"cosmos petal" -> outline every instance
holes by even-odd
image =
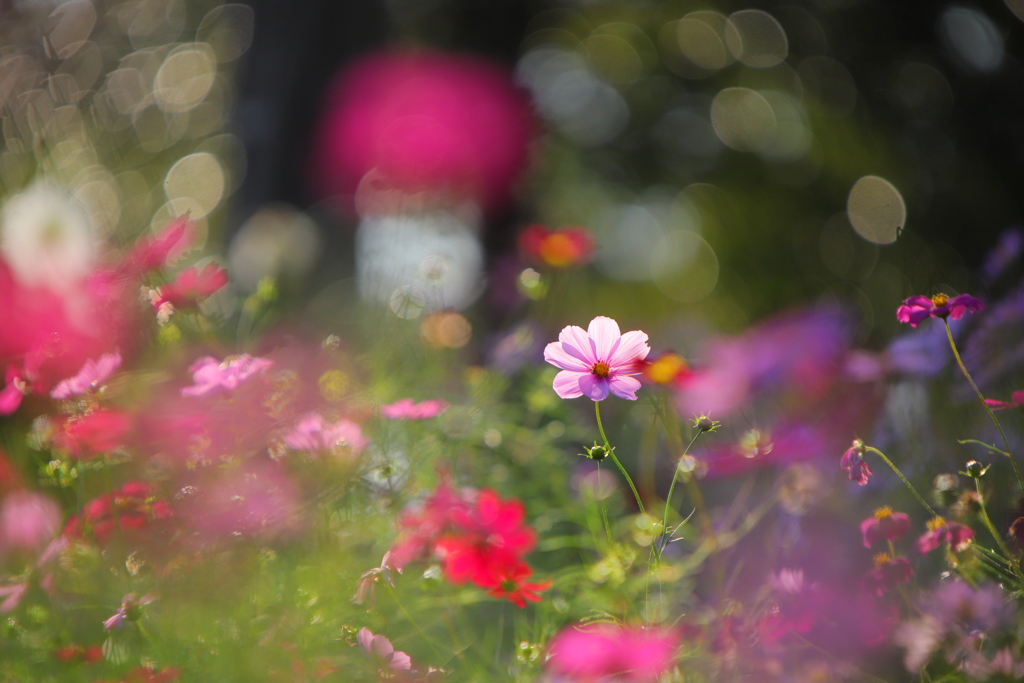
[[[565,399],[576,398],[584,395],[580,389],[580,378],[590,376],[590,373],[584,373],[567,370],[563,370],[556,375],[553,382],[553,388],[560,397]]]
[[[589,325],[588,332],[597,361],[607,361],[614,352],[616,344],[621,336],[620,330],[616,321],[604,316],[598,316],[593,319]]]
[[[641,382],[634,377],[618,375],[608,378],[608,383],[610,391],[621,398],[629,400],[637,400],[636,392],[641,386]]]
[[[599,359],[594,355],[592,343],[586,331],[577,326],[570,325],[563,328],[559,336],[559,341],[563,344],[563,349],[569,354],[581,360],[587,369],[591,368]]]
[[[548,343],[545,348],[544,355],[544,360],[549,363],[563,370],[569,370],[581,372],[589,372],[592,366],[582,359],[566,350],[568,348],[576,350],[571,346],[566,346],[562,341]]]
[[[635,366],[635,361],[645,359],[651,348],[647,345],[648,335],[641,331],[631,331],[622,335],[617,348],[609,359],[608,363],[613,372],[641,372]]]
[[[598,377],[590,373],[580,375],[578,385],[583,395],[586,395],[594,401],[601,401],[608,397],[609,389],[609,380]]]

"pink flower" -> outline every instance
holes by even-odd
[[[937,516],[927,523],[928,531],[919,538],[916,545],[919,552],[925,554],[935,549],[941,544],[945,543],[954,551],[964,550],[974,536],[974,532],[967,526],[953,522],[948,522],[943,518]]]
[[[1012,392],[1010,401],[1006,402],[993,399],[986,399],[985,402],[993,411],[1006,410],[1017,408],[1024,405],[1024,390],[1020,390]]]
[[[188,215],[184,215],[177,218],[167,225],[155,236],[140,238],[135,244],[127,260],[130,265],[140,271],[147,272],[163,267],[172,262],[187,249],[194,236],[195,228]]]
[[[357,640],[364,651],[369,656],[380,666],[389,669],[410,671],[412,665],[410,656],[401,651],[396,651],[389,639],[382,635],[376,635],[364,627],[357,634]]]
[[[950,298],[946,295],[941,293],[929,298],[925,296],[919,295],[908,298],[897,308],[897,319],[914,327],[927,318],[944,318],[960,319],[966,312],[976,312],[982,309],[982,302],[972,296],[965,294]]]
[[[879,541],[893,541],[909,532],[910,526],[909,516],[903,513],[893,512],[890,507],[886,506],[876,510],[873,516],[863,521],[861,525],[864,547],[869,548]]]
[[[636,391],[642,385],[634,376],[643,372],[640,361],[644,360],[650,351],[647,334],[641,331],[630,331],[623,335],[615,321],[602,315],[592,320],[587,331],[577,326],[565,326],[559,336],[559,341],[548,343],[544,353],[545,360],[561,369],[554,379],[553,388],[560,397],[568,399],[586,395],[594,401],[604,400],[610,392],[622,398],[636,400]]]
[[[679,636],[672,631],[603,624],[594,626],[568,627],[557,635],[550,646],[546,668],[556,675],[577,683],[595,683],[599,681],[622,681],[632,683],[650,683],[672,666],[675,651],[679,643]]]
[[[134,420],[131,415],[111,410],[99,409],[80,415],[71,417],[65,420],[53,438],[54,445],[79,459],[85,459],[112,451],[124,445],[130,436],[134,426]]]
[[[885,553],[881,553],[874,558],[875,569],[865,578],[864,585],[865,590],[876,597],[880,597],[896,586],[909,583],[913,575],[913,571],[909,561],[905,558],[901,557],[894,558]]]
[[[174,281],[159,288],[155,294],[151,294],[151,303],[154,309],[159,311],[164,304],[169,304],[175,308],[187,308],[197,306],[200,301],[208,297],[223,287],[228,283],[227,272],[211,262],[201,270],[195,267],[184,270],[178,275]]]
[[[444,412],[451,405],[442,399],[427,400],[416,404],[408,397],[381,407],[381,414],[390,419],[402,419],[419,420],[432,418]]]
[[[865,451],[865,447],[862,441],[855,439],[852,443],[851,447],[845,452],[841,459],[840,465],[843,470],[846,471],[850,479],[863,486],[867,484],[869,477],[873,474],[867,464],[863,459],[863,455]]]
[[[109,354],[104,354],[97,360],[88,359],[81,369],[74,377],[62,381],[51,391],[51,397],[57,399],[67,399],[73,396],[83,394],[98,387],[112,375],[120,365],[122,361],[121,355],[117,352]]]
[[[0,415],[10,415],[17,411],[21,404],[24,396],[30,391],[23,371],[16,366],[10,365],[7,370],[5,379],[6,383],[5,387],[0,391]]]
[[[56,502],[45,496],[27,491],[16,491],[8,494],[0,508],[0,559],[18,551],[36,556],[58,533],[62,517],[60,509]]]
[[[347,450],[353,453],[360,453],[369,442],[358,425],[348,420],[342,419],[334,423],[327,423],[322,416],[316,413],[309,413],[300,418],[293,429],[282,437],[285,444],[296,450],[311,452],[334,452],[338,449]]]
[[[181,395],[188,397],[198,397],[214,395],[226,391],[232,391],[255,374],[260,373],[272,366],[273,362],[267,359],[253,357],[247,354],[230,356],[219,362],[214,358],[209,356],[198,359],[190,366],[189,371],[193,376],[194,385],[182,388]]]

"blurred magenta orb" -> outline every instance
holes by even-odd
[[[426,192],[461,201],[471,199],[487,210],[500,206],[507,198],[511,186],[526,164],[533,125],[527,96],[513,85],[510,73],[480,58],[431,52],[391,51],[370,55],[337,76],[328,91],[313,150],[313,189],[321,196],[353,195],[363,178],[374,178],[391,189],[409,193]]]

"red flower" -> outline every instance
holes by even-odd
[[[909,532],[910,526],[910,520],[906,514],[892,511],[890,507],[886,506],[876,510],[873,516],[863,521],[861,527],[865,547],[869,548],[879,541],[893,541]]]
[[[555,268],[567,268],[587,263],[591,258],[595,247],[594,240],[590,232],[584,228],[575,226],[567,227],[554,231],[544,225],[534,224],[527,227],[519,236],[518,242],[521,253],[529,260]]]
[[[897,319],[914,327],[927,318],[944,318],[960,319],[966,312],[978,312],[983,306],[981,301],[972,296],[965,294],[951,298],[941,293],[930,298],[925,296],[919,295],[908,298],[897,308]]]
[[[526,601],[538,602],[542,599],[538,592],[547,590],[553,584],[550,580],[539,583],[526,583],[526,581],[533,573],[529,566],[524,563],[519,565],[510,571],[500,570],[488,577],[487,581],[480,584],[484,588],[492,587],[488,594],[499,599],[506,598],[521,608],[525,607]]]
[[[151,526],[174,518],[174,510],[167,502],[158,500],[154,497],[150,486],[142,482],[128,482],[117,491],[89,501],[84,507],[81,515],[72,517],[65,528],[64,532],[65,536],[76,538],[93,537],[100,545],[106,545],[115,534],[136,537]]]
[[[187,249],[195,234],[195,227],[187,214],[177,218],[162,229],[157,235],[140,238],[135,244],[127,259],[128,266],[138,271],[147,272],[166,266]]]
[[[54,444],[74,457],[82,459],[90,458],[112,451],[125,443],[132,430],[133,420],[130,415],[114,411],[99,409],[82,415],[68,418],[53,438]]]
[[[154,310],[159,310],[163,304],[169,304],[175,308],[183,308],[196,307],[198,303],[226,285],[228,281],[227,272],[210,262],[201,271],[194,267],[181,271],[174,281],[159,288],[155,295],[151,295],[151,300]]]
[[[974,536],[974,532],[967,526],[953,522],[948,522],[943,518],[937,516],[927,523],[928,531],[919,538],[916,545],[919,552],[925,554],[933,550],[943,543],[949,545],[952,550],[957,551],[963,550]]]

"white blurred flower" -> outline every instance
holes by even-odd
[[[92,271],[97,255],[97,244],[85,213],[74,201],[70,195],[45,182],[38,182],[31,187],[7,200],[0,215],[0,252],[11,268],[16,279],[23,285],[29,287],[44,287],[58,293],[71,291]]]

